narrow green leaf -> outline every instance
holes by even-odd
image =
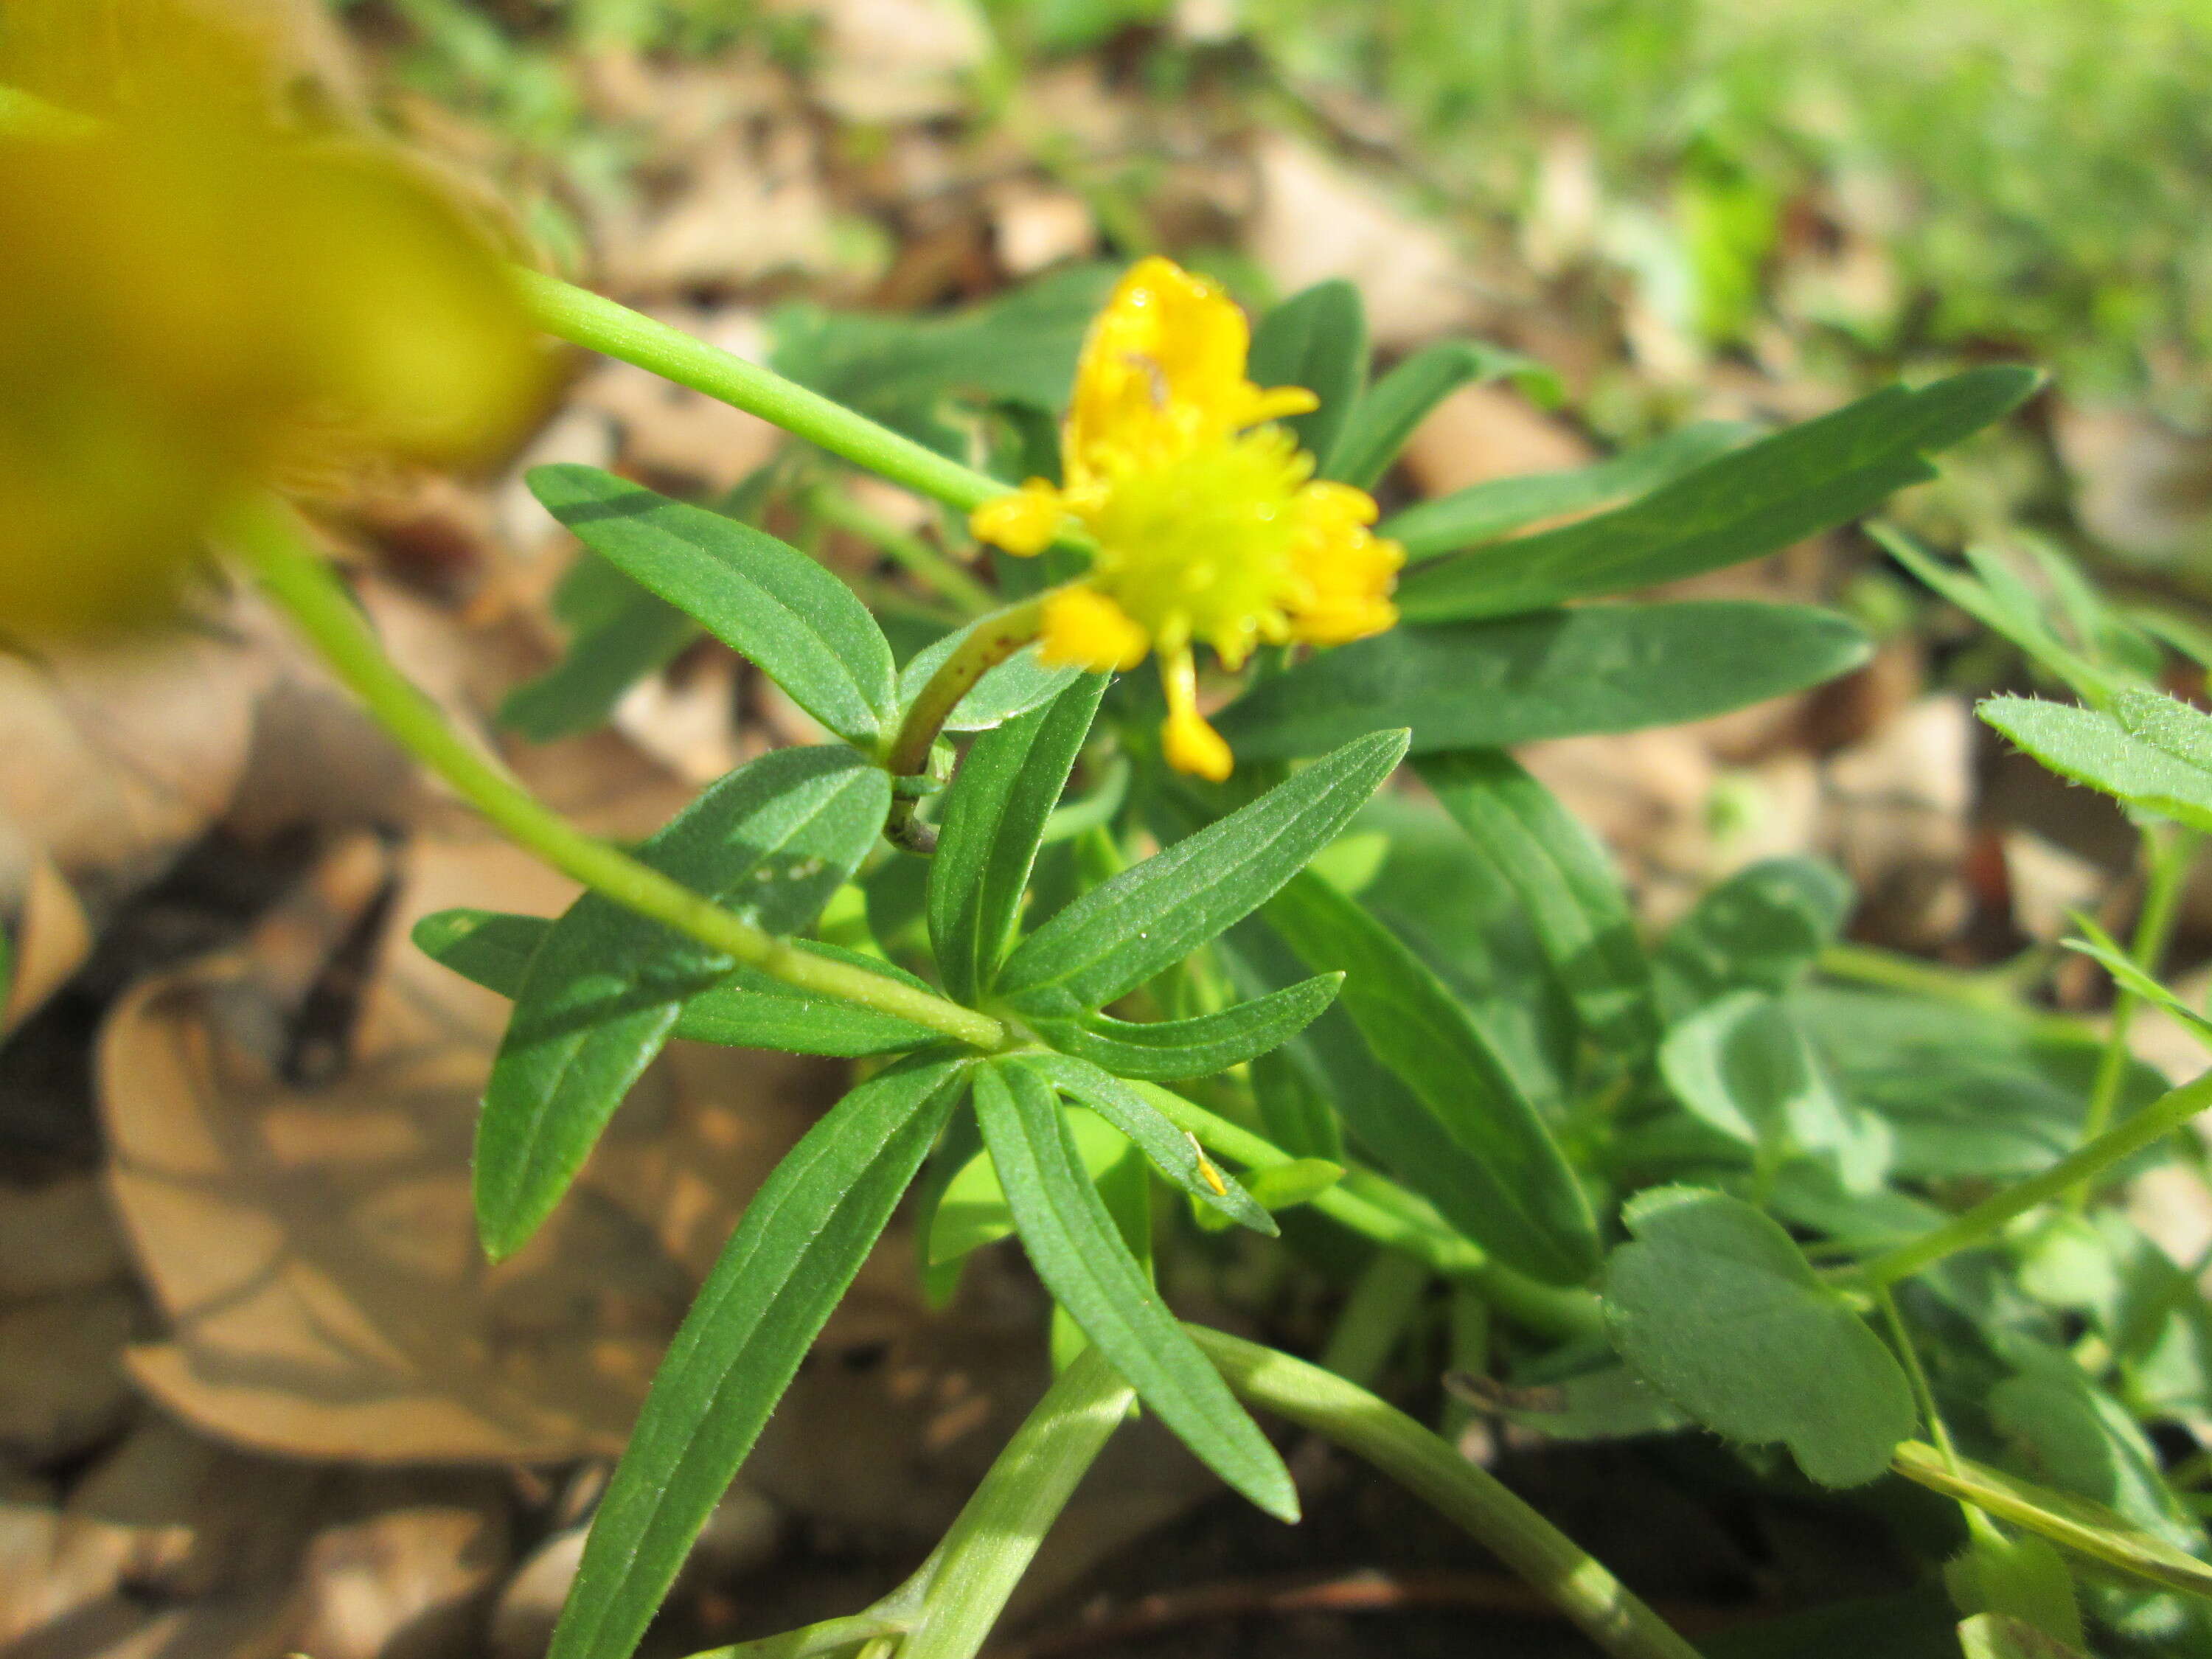
[[[1288,1522],[1299,1516],[1295,1490],[1279,1457],[1166,1308],[1131,1255],[1092,1183],[1083,1175],[1059,1105],[1045,1079],[1024,1066],[987,1062],[976,1066],[975,1099],[978,1119],[1024,1243],[1041,1279],[1103,1354],[1174,1433],[1224,1480],[1267,1512]]]
[[[1074,1101],[1097,1113],[1133,1142],[1163,1177],[1204,1205],[1237,1223],[1272,1237],[1279,1231],[1267,1212],[1231,1176],[1207,1160],[1191,1136],[1176,1127],[1138,1090],[1091,1062],[1066,1054],[1036,1053],[1021,1055],[1018,1060]]]
[[[1089,1061],[1120,1076],[1159,1081],[1174,1081],[1209,1076],[1268,1053],[1311,1024],[1333,1001],[1342,975],[1322,975],[1213,1013],[1182,1020],[1152,1023],[1124,1022],[1099,1013],[1066,1020],[1036,1019],[1033,1023],[1039,1034],[1064,1053]]]
[[[1387,777],[1405,752],[1406,733],[1386,729],[1358,737],[1249,804],[1076,898],[1018,945],[1000,972],[1000,991],[1018,1011],[1047,1018],[1072,1016],[1100,1008],[1182,958],[1261,904],[1335,836]]]
[[[1363,302],[1358,289],[1343,279],[1332,279],[1311,286],[1267,312],[1254,332],[1247,373],[1261,387],[1300,386],[1313,392],[1321,401],[1316,410],[1282,422],[1294,433],[1301,448],[1324,460],[1331,454],[1365,386],[1370,364],[1370,343]]]
[[[2156,1004],[2188,1030],[2202,1043],[2212,1043],[2212,1018],[2195,1008],[2136,963],[2125,950],[2088,916],[2077,912],[2072,919],[2086,938],[2063,940],[2062,944],[2100,963],[2119,987],[2137,997]]]
[[[1042,835],[1090,730],[1107,682],[1104,676],[1088,674],[1046,704],[985,733],[974,743],[953,781],[942,816],[940,839],[928,871],[927,916],[933,952],[949,994],[968,1002],[988,988],[1012,943]]]
[[[474,1185],[480,1232],[495,1260],[519,1247],[557,1202],[617,1104],[671,1034],[684,1002],[726,975],[733,965],[667,928],[595,893],[579,898],[531,957],[511,1020],[493,1066],[477,1131]],[[775,750],[726,775],[638,849],[640,860],[734,909],[773,933],[787,934],[807,924],[856,866],[880,830],[890,794],[886,775],[848,749],[825,747]]]
[[[697,623],[595,555],[587,553],[565,579],[553,600],[555,611],[573,632],[566,653],[555,667],[510,691],[497,711],[498,723],[534,742],[547,742],[602,725],[629,687],[668,663],[702,631]]]
[[[1869,651],[1864,635],[1840,615],[1806,607],[1733,601],[1694,601],[1652,605],[1612,604],[1438,627],[1405,626],[1313,656],[1285,673],[1257,684],[1215,721],[1243,760],[1286,758],[1322,752],[1357,733],[1388,725],[1411,727],[1413,752],[1506,746],[1553,737],[1628,731],[1698,719],[1814,684],[1857,666]]]
[[[1398,592],[1399,608],[1409,621],[1441,622],[1509,615],[1685,578],[1765,554],[1865,514],[1898,489],[1936,476],[1926,458],[2009,413],[2037,387],[2040,377],[2027,368],[2007,366],[1974,369],[1914,391],[1892,386],[1830,414],[1723,455],[1626,507],[1519,540],[1507,555],[1478,551],[1426,564],[1408,575]]]
[[[1311,969],[1346,972],[1340,1004],[1375,1057],[1405,1085],[1423,1111],[1464,1155],[1455,1171],[1430,1171],[1421,1188],[1459,1228],[1509,1265],[1548,1283],[1573,1284],[1588,1278],[1600,1256],[1595,1224],[1578,1181],[1548,1131],[1479,1029],[1440,981],[1391,932],[1319,878],[1308,873],[1289,883],[1262,912],[1268,925]],[[1363,1127],[1350,1103],[1339,1102],[1356,1131]],[[1441,1190],[1440,1172],[1452,1177],[1449,1197]]]
[[[1870,534],[1889,554],[1928,586],[2023,652],[2033,661],[2087,700],[2104,702],[2118,683],[2115,676],[2062,641],[2051,626],[2045,602],[1983,549],[1968,550],[1968,560],[1976,568],[1973,575],[1939,561],[1893,526],[1877,522],[1868,526]]]
[[[2199,831],[2212,833],[2212,774],[2131,733],[2114,716],[2081,707],[2002,696],[1984,701],[1976,710],[1982,719],[2051,769],[2143,811],[2172,819]]]
[[[1084,676],[1079,665],[1044,666],[1038,659],[1038,647],[1032,643],[988,671],[956,705],[943,728],[952,732],[985,732],[1052,701]],[[986,616],[948,634],[917,652],[900,673],[896,696],[902,710],[909,704],[970,633],[993,620]]]
[[[624,1454],[597,1512],[573,1586],[553,1638],[548,1659],[628,1659],[645,1632],[706,1520],[722,1497],[806,1352],[867,1255],[951,1109],[971,1060],[943,1054],[914,1056],[854,1090],[802,1138],[754,1196],[665,1355]]]
[[[1646,1190],[1625,1207],[1623,1221],[1635,1241],[1616,1249],[1607,1266],[1604,1294],[1608,1333],[1624,1359],[1660,1394],[1717,1434],[1747,1443],[1785,1443],[1807,1476],[1826,1486],[1856,1486],[1879,1478],[1917,1420],[1911,1385],[1890,1350],[1817,1274],[1784,1230],[1754,1206],[1719,1193],[1676,1187]]]
[[[1559,387],[1556,376],[1536,361],[1502,348],[1472,341],[1445,341],[1423,348],[1397,365],[1358,401],[1335,441],[1334,451],[1324,453],[1321,476],[1367,490],[1381,479],[1423,420],[1445,396],[1468,384],[1512,375],[1555,397]]]
[[[2090,1559],[2156,1584],[2212,1599],[2212,1566],[2099,1504],[2038,1485],[1961,1457],[1954,1463],[1935,1447],[1910,1439],[1895,1449],[1892,1465],[1897,1473],[1924,1486],[1966,1503]]]
[[[530,958],[555,926],[548,918],[461,908],[427,915],[416,923],[410,936],[417,948],[447,969],[512,1000],[518,996],[526,978]]]
[[[526,481],[543,505],[596,552],[749,659],[828,729],[859,745],[873,743],[895,714],[894,664],[890,647],[867,610],[845,584],[820,564],[760,530],[703,508],[680,503],[592,467],[565,464],[533,468]]]
[[[939,1041],[940,1034],[865,1006],[802,991],[757,969],[740,967],[684,1000],[671,1036],[682,1040],[852,1059],[902,1051]],[[556,925],[548,919],[458,908],[428,915],[416,924],[412,938],[424,953],[477,983],[513,1000],[522,986],[530,956]],[[927,983],[884,960],[815,941],[795,939],[790,943],[799,951],[863,967],[926,991]]]
[[[1382,522],[1376,532],[1400,543],[1412,563],[1495,540],[1541,521],[1577,514],[1643,495],[1694,470],[1756,435],[1758,428],[1747,423],[1714,421],[1695,423],[1644,447],[1583,467],[1492,480],[1407,508]]]
[[[1493,749],[1422,757],[1415,769],[1442,805],[1518,896],[1544,955],[1575,1005],[1581,1024],[1601,1046],[1633,1055],[1649,1049],[1658,1031],[1650,969],[1624,890],[1604,851],[1545,787],[1509,756]]]
[[[957,1145],[966,1154],[936,1194],[926,1231],[925,1267],[937,1268],[957,1263],[975,1250],[1013,1235],[1016,1226],[994,1162],[983,1147],[979,1129],[958,1137]],[[1088,1177],[1103,1188],[1134,1151],[1128,1138],[1096,1113],[1078,1108],[1066,1115],[1079,1163]],[[957,1121],[972,1126],[973,1114],[965,1114]],[[948,1151],[956,1138],[947,1135]]]

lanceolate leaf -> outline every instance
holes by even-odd
[[[939,846],[929,865],[927,917],[934,954],[949,993],[964,1002],[987,988],[1012,942],[1040,838],[1090,729],[1106,683],[1104,676],[1086,676],[1049,702],[979,737],[964,759],[948,793]]]
[[[671,1035],[678,1039],[842,1058],[872,1056],[915,1048],[939,1040],[940,1034],[867,1007],[801,991],[757,969],[739,967],[685,1000]],[[457,908],[424,917],[414,928],[413,939],[426,954],[476,982],[513,1000],[521,988],[531,954],[555,926],[544,918]],[[926,991],[927,984],[886,961],[816,941],[792,940],[793,950],[855,964]]]
[[[732,964],[676,933],[594,893],[577,900],[532,954],[488,1085],[477,1141],[475,1185],[479,1230],[495,1260],[520,1246],[558,1200],[622,1097],[668,1037],[684,1001],[721,977]],[[883,772],[846,749],[824,747],[774,751],[721,779],[637,851],[641,860],[778,934],[805,926],[858,864],[880,830],[889,803],[890,783]]]
[[[1442,627],[1402,627],[1321,653],[1256,686],[1221,714],[1216,723],[1243,760],[1283,758],[1319,753],[1376,726],[1410,726],[1413,752],[1504,746],[1547,738],[1626,731],[1697,719],[1817,684],[1857,665],[1869,652],[1864,635],[1839,615],[1805,607],[1719,601],[1597,605]]]
[[[1489,542],[1536,524],[1640,496],[1695,469],[1754,436],[1758,428],[1737,422],[1698,422],[1644,447],[1588,466],[1492,480],[1407,508],[1384,521],[1377,532],[1400,542],[1410,562],[1419,562],[1443,554]]]
[[[970,1060],[941,1054],[914,1056],[852,1091],[797,1144],[756,1194],[670,1347],[596,1517],[549,1659],[627,1659],[804,1356],[878,1237],[951,1109]]]
[[[1136,1089],[1089,1061],[1058,1053],[1024,1054],[1019,1062],[1108,1121],[1135,1144],[1163,1176],[1200,1202],[1232,1220],[1272,1236],[1278,1231],[1267,1214],[1234,1179],[1206,1159],[1189,1135],[1176,1127]]]
[[[1152,1023],[1124,1022],[1099,1013],[1069,1020],[1035,1020],[1036,1030],[1062,1052],[1082,1058],[1121,1076],[1164,1082],[1205,1077],[1258,1057],[1296,1035],[1329,1006],[1342,975],[1322,975],[1214,1013],[1182,1020]]]
[[[1587,1278],[1599,1261],[1595,1224],[1578,1182],[1547,1129],[1467,1014],[1437,979],[1391,932],[1321,878],[1307,872],[1287,885],[1266,908],[1265,921],[1311,968],[1346,972],[1340,1004],[1375,1057],[1389,1068],[1463,1156],[1454,1170],[1431,1170],[1416,1182],[1458,1227],[1509,1265],[1548,1283],[1571,1284]],[[1356,1130],[1364,1130],[1351,1103],[1338,1102]]]
[[[532,469],[527,482],[545,507],[601,556],[752,661],[826,728],[856,744],[872,744],[895,716],[894,664],[890,647],[867,610],[845,584],[818,563],[766,533],[720,514],[672,501],[592,467],[560,464]]]
[[[2004,416],[2035,389],[2039,377],[2022,367],[1978,368],[1915,391],[1892,386],[1820,419],[1802,424],[1721,457],[1626,507],[1519,541],[1507,557],[1480,551],[1434,562],[1410,574],[1398,592],[1400,609],[1410,621],[1443,621],[1506,615],[1680,579],[1759,556],[1858,516],[1899,489],[1935,477],[1927,458]]]
[[[1632,1053],[1648,1048],[1657,1030],[1650,969],[1623,889],[1601,848],[1540,783],[1510,757],[1498,750],[1470,750],[1424,757],[1416,769],[1444,807],[1519,896],[1542,951],[1574,1003],[1582,1024],[1601,1045]]]
[[[1084,1174],[1051,1086],[1025,1065],[988,1062],[976,1067],[975,1101],[979,1121],[1025,1248],[1045,1285],[1109,1361],[1178,1437],[1224,1480],[1268,1513],[1287,1521],[1298,1516],[1297,1496],[1281,1460],[1171,1315],[1134,1261],[1095,1188]]]
[[[1016,948],[1000,975],[1000,991],[1021,1012],[1047,1018],[1072,1016],[1098,1009],[1180,960],[1261,904],[1335,836],[1386,778],[1406,750],[1403,732],[1379,730],[1357,738],[1236,811],[1073,900]]]
[[[1301,447],[1324,459],[1331,454],[1365,385],[1370,351],[1363,303],[1358,289],[1343,279],[1331,279],[1305,289],[1266,313],[1255,332],[1248,361],[1250,380],[1263,387],[1300,386],[1313,392],[1321,400],[1318,409],[1284,422],[1296,435]]]
[[[1510,374],[1538,380],[1556,396],[1557,379],[1534,360],[1508,350],[1471,341],[1447,341],[1426,347],[1403,361],[1360,398],[1336,440],[1334,453],[1323,453],[1322,476],[1368,489],[1386,472],[1405,443],[1437,403],[1463,385]]]

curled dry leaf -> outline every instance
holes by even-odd
[[[272,1062],[266,975],[248,952],[226,953],[141,985],[115,1008],[100,1042],[98,1083],[112,1155],[108,1184],[173,1335],[131,1352],[131,1372],[161,1402],[204,1430],[239,1444],[291,1455],[374,1462],[561,1460],[618,1450],[662,1348],[746,1196],[821,1104],[808,1063],[729,1051],[690,1052],[647,1074],[574,1194],[531,1246],[495,1268],[477,1249],[467,1177],[471,1126],[507,1005],[441,969],[405,944],[405,928],[426,911],[463,902],[554,915],[574,890],[515,850],[489,842],[418,845],[355,1033],[353,1066],[328,1088],[289,1085]]]
[[[68,649],[38,660],[0,653],[0,878],[44,855],[88,894],[110,898],[161,873],[178,852],[208,829],[229,806],[245,770],[256,705],[273,675],[274,658],[252,635],[193,626],[100,649]]]
[[[12,927],[6,929],[9,960],[7,975],[0,983],[0,1037],[15,1029],[69,979],[89,953],[93,941],[90,926],[74,890],[46,857],[33,862]]]

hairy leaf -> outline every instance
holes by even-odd
[[[1616,1249],[1608,1264],[1604,1293],[1607,1329],[1622,1357],[1651,1387],[1702,1424],[1731,1440],[1751,1443],[1784,1442],[1808,1476],[1830,1487],[1859,1486],[1879,1477],[1916,1425],[1917,1413],[1907,1377],[1887,1346],[1818,1276],[1783,1228],[1753,1206],[1716,1192],[1677,1187],[1648,1189],[1625,1207],[1624,1221],[1634,1241]]]
[[[557,1202],[619,1102],[670,1035],[684,1002],[722,977],[733,964],[690,939],[594,892],[577,899],[530,957],[514,1013],[494,1064],[477,1130],[475,1186],[480,1233],[495,1259],[520,1246]],[[775,750],[721,779],[637,850],[641,861],[732,908],[772,933],[788,934],[810,921],[873,843],[889,805],[889,781],[880,770],[843,748]]]
[[[817,562],[762,531],[706,509],[675,501],[595,468],[564,464],[534,468],[526,481],[543,505],[596,552],[753,662],[825,727],[855,744],[872,744],[895,716],[894,667],[890,647],[866,609],[845,584]]]
[[[954,780],[942,815],[940,840],[929,867],[927,916],[933,952],[950,994],[967,1002],[988,988],[1012,940],[1040,839],[1091,727],[1106,684],[1105,676],[1085,676],[1051,702],[987,733],[975,742]]]
[[[988,1061],[975,1068],[975,1097],[978,1120],[1027,1251],[1042,1281],[1103,1355],[1172,1431],[1224,1480],[1267,1512],[1285,1521],[1298,1517],[1297,1497],[1279,1457],[1167,1309],[1132,1256],[1093,1185],[1083,1171],[1058,1103],[1047,1080],[1023,1064]]]
[[[1334,1000],[1342,975],[1322,975],[1213,1013],[1186,1019],[1152,1023],[1125,1022],[1099,1013],[1066,1020],[1035,1019],[1036,1029],[1058,1048],[1124,1077],[1168,1082],[1208,1076],[1270,1052],[1311,1023]]]
[[[549,1659],[627,1659],[645,1632],[702,1528],[722,1497],[799,1364],[878,1237],[953,1105],[970,1059],[939,1054],[912,1057],[853,1091],[799,1142],[756,1194],[669,1349],[594,1522],[550,1648]]]
[[[1023,1012],[1052,1018],[1084,1013],[1103,1006],[1182,958],[1264,902],[1336,833],[1389,775],[1406,750],[1403,732],[1379,731],[1358,738],[1243,807],[1077,897],[1021,943],[1006,963],[998,985],[1008,1001]]]

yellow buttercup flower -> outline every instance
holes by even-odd
[[[1090,331],[1079,364],[1072,406],[1062,432],[1063,484],[1037,479],[975,510],[970,526],[978,538],[1021,556],[1040,552],[1072,523],[1088,532],[1097,549],[1089,574],[1048,603],[1042,647],[1044,659],[1104,671],[1133,668],[1150,652],[1159,655],[1170,712],[1162,737],[1171,765],[1218,781],[1231,770],[1230,749],[1196,709],[1194,647],[1206,644],[1233,670],[1261,643],[1338,644],[1388,629],[1397,618],[1389,597],[1403,556],[1397,544],[1370,534],[1376,506],[1363,490],[1312,478],[1315,462],[1275,421],[1316,407],[1314,394],[1300,387],[1262,389],[1245,378],[1250,331],[1243,313],[1216,284],[1153,257],[1128,271]]]

